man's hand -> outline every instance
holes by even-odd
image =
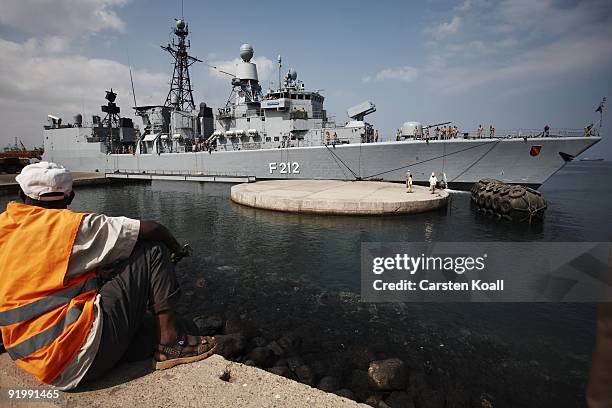
[[[176,250],[171,252],[170,259],[171,257],[171,262],[175,264],[177,263],[185,257],[189,257],[191,254],[191,248],[189,244],[185,244],[184,246],[180,247]]]
[[[191,249],[188,244],[181,247],[181,246],[171,232],[164,226],[152,220],[141,220],[138,240],[158,241],[164,243],[169,248],[170,252],[171,261],[176,264],[183,258],[190,255]]]

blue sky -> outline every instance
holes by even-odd
[[[191,30],[192,53],[212,64],[231,71],[241,43],[252,43],[264,87],[277,78],[276,55],[283,55],[284,70],[292,66],[309,89],[323,89],[328,112],[340,122],[346,121],[346,109],[364,100],[372,100],[379,110],[368,118],[384,135],[389,135],[407,119],[428,123],[450,121],[467,130],[492,124],[498,129],[540,128],[547,123],[554,127],[579,128],[598,119],[594,111],[603,96],[612,96],[612,1],[537,0],[491,1],[471,0],[406,2],[316,1],[293,3],[237,1],[219,2],[184,0],[184,13]],[[95,114],[103,102],[104,90],[111,87],[119,91],[118,101],[126,115],[132,103],[127,58],[133,68],[138,103],[163,103],[171,73],[170,59],[158,46],[169,41],[174,17],[180,17],[180,1],[156,0],[3,0],[0,11],[0,116],[5,129],[0,136],[0,147],[19,137],[28,145],[40,144],[42,127],[49,112],[69,119],[74,113]],[[191,67],[196,99],[217,107],[224,103],[229,93],[229,79],[200,64]],[[606,139],[587,154],[612,159],[612,143]],[[610,136],[610,121],[604,120],[603,137]]]

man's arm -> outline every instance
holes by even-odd
[[[169,248],[172,262],[176,263],[189,254],[184,250],[170,231],[164,225],[152,220],[141,220],[138,238],[139,241],[143,240],[156,241],[164,243]]]

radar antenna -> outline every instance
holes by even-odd
[[[190,47],[190,41],[185,39],[189,33],[187,24],[183,19],[176,20],[176,25],[174,32],[176,39],[173,38],[172,44],[160,47],[170,53],[174,59],[174,67],[172,80],[170,84],[170,89],[165,102],[165,106],[170,106],[180,110],[187,111],[195,110],[195,105],[192,93],[193,89],[190,80],[189,67],[196,62],[203,62],[199,59],[188,54],[188,50]]]

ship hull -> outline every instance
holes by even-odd
[[[130,173],[191,174],[244,177],[254,177],[258,179],[333,179],[344,180],[367,179],[380,179],[399,182],[404,181],[406,170],[410,170],[416,183],[426,183],[433,171],[439,177],[443,171],[451,187],[466,188],[483,177],[495,178],[505,182],[538,186],[542,184],[563,166],[570,158],[578,155],[599,141],[600,137],[587,137],[488,139],[466,139],[425,141],[415,140],[361,144],[252,150],[149,154],[104,154],[102,143],[74,143],[75,136],[57,134],[46,138],[44,160],[57,162],[74,171],[90,171]]]

